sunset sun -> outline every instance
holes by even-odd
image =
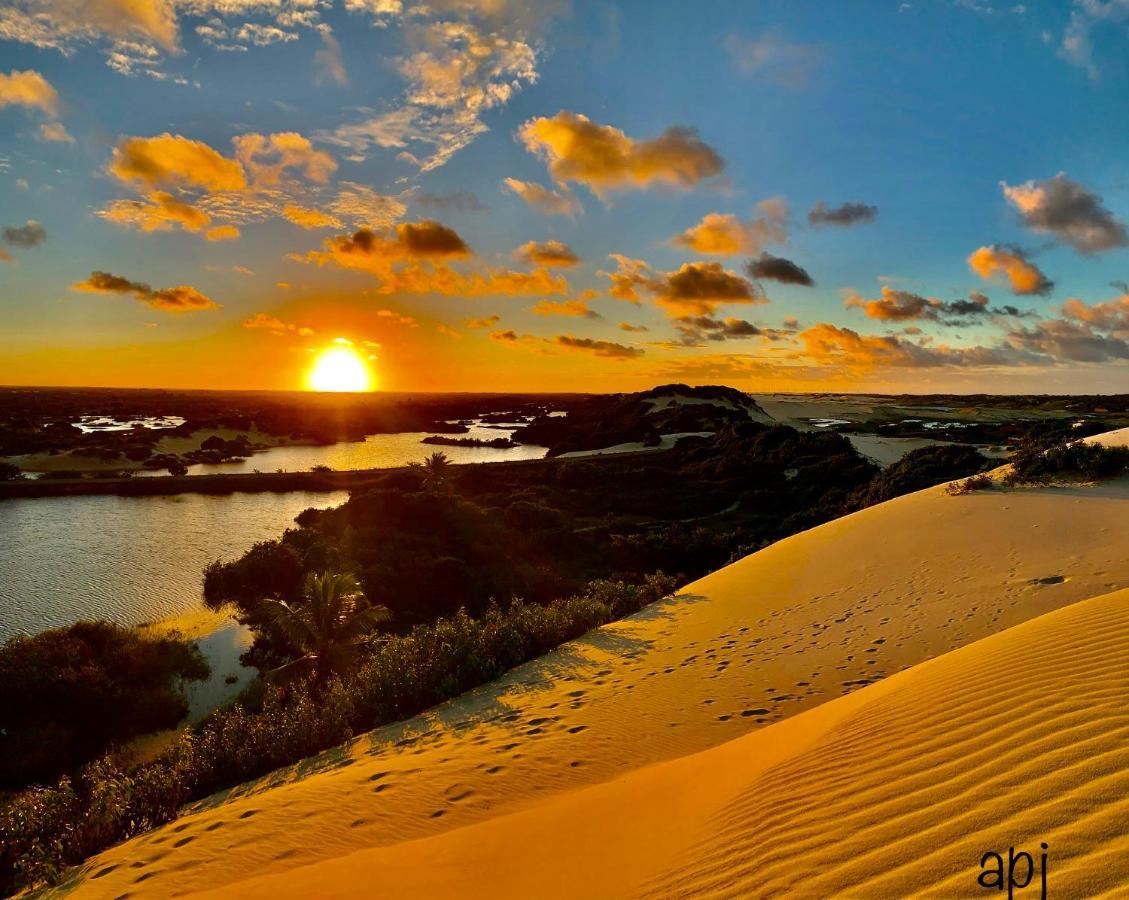
[[[368,365],[362,356],[349,346],[335,345],[320,352],[308,374],[307,381],[310,390],[321,392],[365,392],[373,389],[373,378]]]

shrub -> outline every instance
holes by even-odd
[[[105,622],[80,622],[66,628],[46,631],[31,637],[13,637],[0,650],[0,787],[15,787],[50,780],[140,734],[175,727],[188,712],[182,681],[207,678],[209,668],[195,645],[170,638],[147,638],[130,629]]]
[[[516,600],[505,606],[491,603],[479,619],[463,611],[373,645],[352,672],[318,687],[310,682],[264,689],[259,710],[240,705],[216,712],[198,727],[185,729],[156,759],[126,773],[107,755],[51,787],[35,787],[16,794],[0,810],[0,894],[59,880],[65,868],[111,845],[175,818],[182,805],[343,743],[353,735],[413,715],[475,687],[598,626],[638,610],[674,590],[674,580],[656,572],[639,585],[595,580],[584,593],[541,606]]]

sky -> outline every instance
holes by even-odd
[[[991,0],[750,0],[697,3],[572,0],[4,0],[0,5],[0,384],[299,389],[326,348],[350,348],[386,391],[633,391],[668,382],[722,383],[754,391],[1104,393],[1129,392],[1129,0],[1008,3]]]

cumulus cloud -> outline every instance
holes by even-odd
[[[1022,311],[1013,306],[991,307],[989,297],[974,290],[968,297],[950,301],[943,301],[934,297],[925,297],[912,292],[894,289],[883,285],[880,298],[868,299],[854,292],[849,292],[845,301],[846,308],[861,308],[867,317],[881,321],[900,322],[915,320],[927,320],[949,325],[964,324],[964,320],[989,315],[1003,317],[1025,317],[1035,314],[1031,311]]]
[[[1014,186],[1000,183],[1004,194],[1019,212],[1025,224],[1036,232],[1050,234],[1070,244],[1083,254],[1093,254],[1129,244],[1126,226],[1105,207],[1100,197],[1080,184],[1060,173],[1051,179],[1033,180]]]
[[[594,122],[583,115],[562,111],[553,117],[538,117],[527,122],[518,129],[518,136],[529,151],[546,159],[551,177],[560,184],[571,182],[584,184],[598,196],[605,197],[611,190],[632,188],[639,189],[659,184],[687,189],[721,173],[726,165],[721,156],[699,138],[695,130],[682,126],[671,127],[657,138],[646,140],[634,140],[619,129]]]
[[[700,222],[672,239],[673,244],[704,255],[729,255],[758,253],[766,243],[786,243],[788,239],[786,223],[788,213],[786,204],[779,198],[773,198],[758,205],[763,214],[749,221],[744,221],[732,214],[709,213]]]
[[[325,251],[314,251],[295,259],[320,265],[332,264],[344,268],[369,272],[381,280],[381,293],[398,292],[471,297],[497,295],[562,295],[568,293],[568,284],[564,276],[555,276],[543,267],[527,272],[487,268],[481,271],[462,272],[447,263],[471,258],[472,250],[454,230],[431,220],[417,223],[404,223],[379,232],[363,228],[352,235],[339,235],[324,241]]]
[[[583,317],[593,319],[603,318],[599,313],[591,309],[584,300],[573,299],[563,301],[541,300],[532,308],[537,315],[550,316]]]
[[[769,302],[758,286],[716,262],[683,264],[678,270],[663,273],[654,271],[646,262],[617,254],[612,254],[608,257],[617,263],[617,271],[598,273],[612,281],[608,293],[615,298],[640,304],[643,292],[648,294],[673,317],[688,315],[712,315],[720,304],[752,304]]]
[[[631,333],[642,333],[650,331],[649,327],[644,325],[638,325],[626,322],[619,322],[618,328],[623,331]]]
[[[968,257],[968,266],[982,278],[986,280],[998,275],[1005,279],[1013,293],[1020,295],[1045,295],[1053,290],[1054,284],[1019,248],[996,245],[981,246]]]
[[[1028,328],[1016,328],[1007,335],[1009,344],[1019,350],[1042,355],[1058,361],[1093,363],[1129,359],[1129,343],[1124,335],[1106,334],[1088,324],[1060,319],[1052,319]]]
[[[581,210],[580,204],[576,197],[566,188],[559,192],[548,189],[539,184],[521,181],[513,178],[507,178],[502,182],[509,190],[519,196],[532,208],[545,215],[558,215],[571,217]]]
[[[152,308],[166,312],[175,313],[191,312],[219,308],[218,304],[191,286],[179,286],[162,289],[154,289],[146,283],[133,280],[106,272],[94,271],[88,278],[72,285],[72,290],[89,293],[94,293],[132,295],[134,298]]]
[[[678,336],[675,346],[694,347],[705,346],[706,341],[717,342],[735,339],[745,339],[755,337],[762,337],[772,340],[779,340],[783,333],[773,329],[764,329],[743,319],[732,317],[721,319],[706,315],[678,317],[673,323]]]
[[[268,135],[253,133],[240,135],[234,138],[235,156],[252,176],[256,186],[274,186],[280,182],[289,169],[299,170],[312,182],[320,184],[325,183],[337,168],[337,163],[328,152],[314,149],[309,139],[295,132],[281,132]]]
[[[32,70],[13,70],[8,74],[0,73],[0,108],[11,106],[20,106],[30,109],[37,109],[53,118],[58,113],[59,99],[57,91],[40,73]]]
[[[1098,330],[1110,332],[1124,338],[1129,337],[1129,288],[1122,295],[1111,301],[1089,305],[1076,298],[1070,298],[1063,304],[1062,311],[1064,317],[1087,325]]]
[[[532,265],[543,265],[549,267],[573,267],[579,263],[580,259],[568,245],[556,240],[541,243],[530,241],[514,250],[514,257]]]
[[[870,223],[876,220],[878,215],[878,210],[877,206],[856,202],[850,202],[844,203],[837,207],[830,208],[821,200],[815,204],[808,214],[808,223],[813,226],[830,225],[844,227],[849,227],[854,225]]]
[[[643,349],[609,341],[586,338],[580,338],[570,335],[560,335],[553,338],[553,343],[568,350],[587,352],[599,357],[616,360],[624,360],[637,358],[645,354]]]
[[[28,249],[36,247],[43,243],[47,237],[47,231],[41,223],[30,219],[22,226],[8,226],[3,229],[2,234],[4,242],[12,246]]]
[[[749,276],[755,279],[772,280],[787,284],[793,284],[805,286],[814,286],[814,281],[805,269],[794,262],[785,258],[762,252],[758,258],[749,262],[745,268]]]
[[[125,138],[115,147],[108,171],[121,182],[145,184],[154,187],[180,187],[197,188],[208,191],[243,191],[247,186],[246,173],[239,161],[225,157],[205,143],[166,132],[152,138],[134,137]]]
[[[474,330],[481,329],[490,328],[497,324],[501,321],[501,317],[497,314],[493,314],[485,317],[471,318],[466,318],[462,320],[465,328]]]

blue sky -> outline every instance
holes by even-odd
[[[1126,0],[1014,4],[942,0],[899,2],[584,3],[447,0],[424,8],[401,0],[158,0],[146,14],[124,0],[17,0],[0,14],[0,321],[0,382],[256,387],[297,387],[309,357],[339,336],[363,348],[387,388],[630,389],[666,380],[723,381],[755,389],[1125,391],[1129,357],[1129,153]],[[764,252],[804,269],[814,286],[751,276],[747,266]],[[550,214],[503,185],[506,178],[552,191],[571,214]],[[614,295],[615,254],[637,263],[633,303]],[[811,224],[810,209],[867,208],[834,224]],[[241,172],[238,185],[215,181],[210,165]],[[694,227],[706,220],[723,230],[724,248]],[[979,248],[994,268],[974,272],[969,259]],[[415,247],[408,226],[431,226]],[[292,222],[300,206],[321,224]],[[240,151],[257,134],[266,149]]]

